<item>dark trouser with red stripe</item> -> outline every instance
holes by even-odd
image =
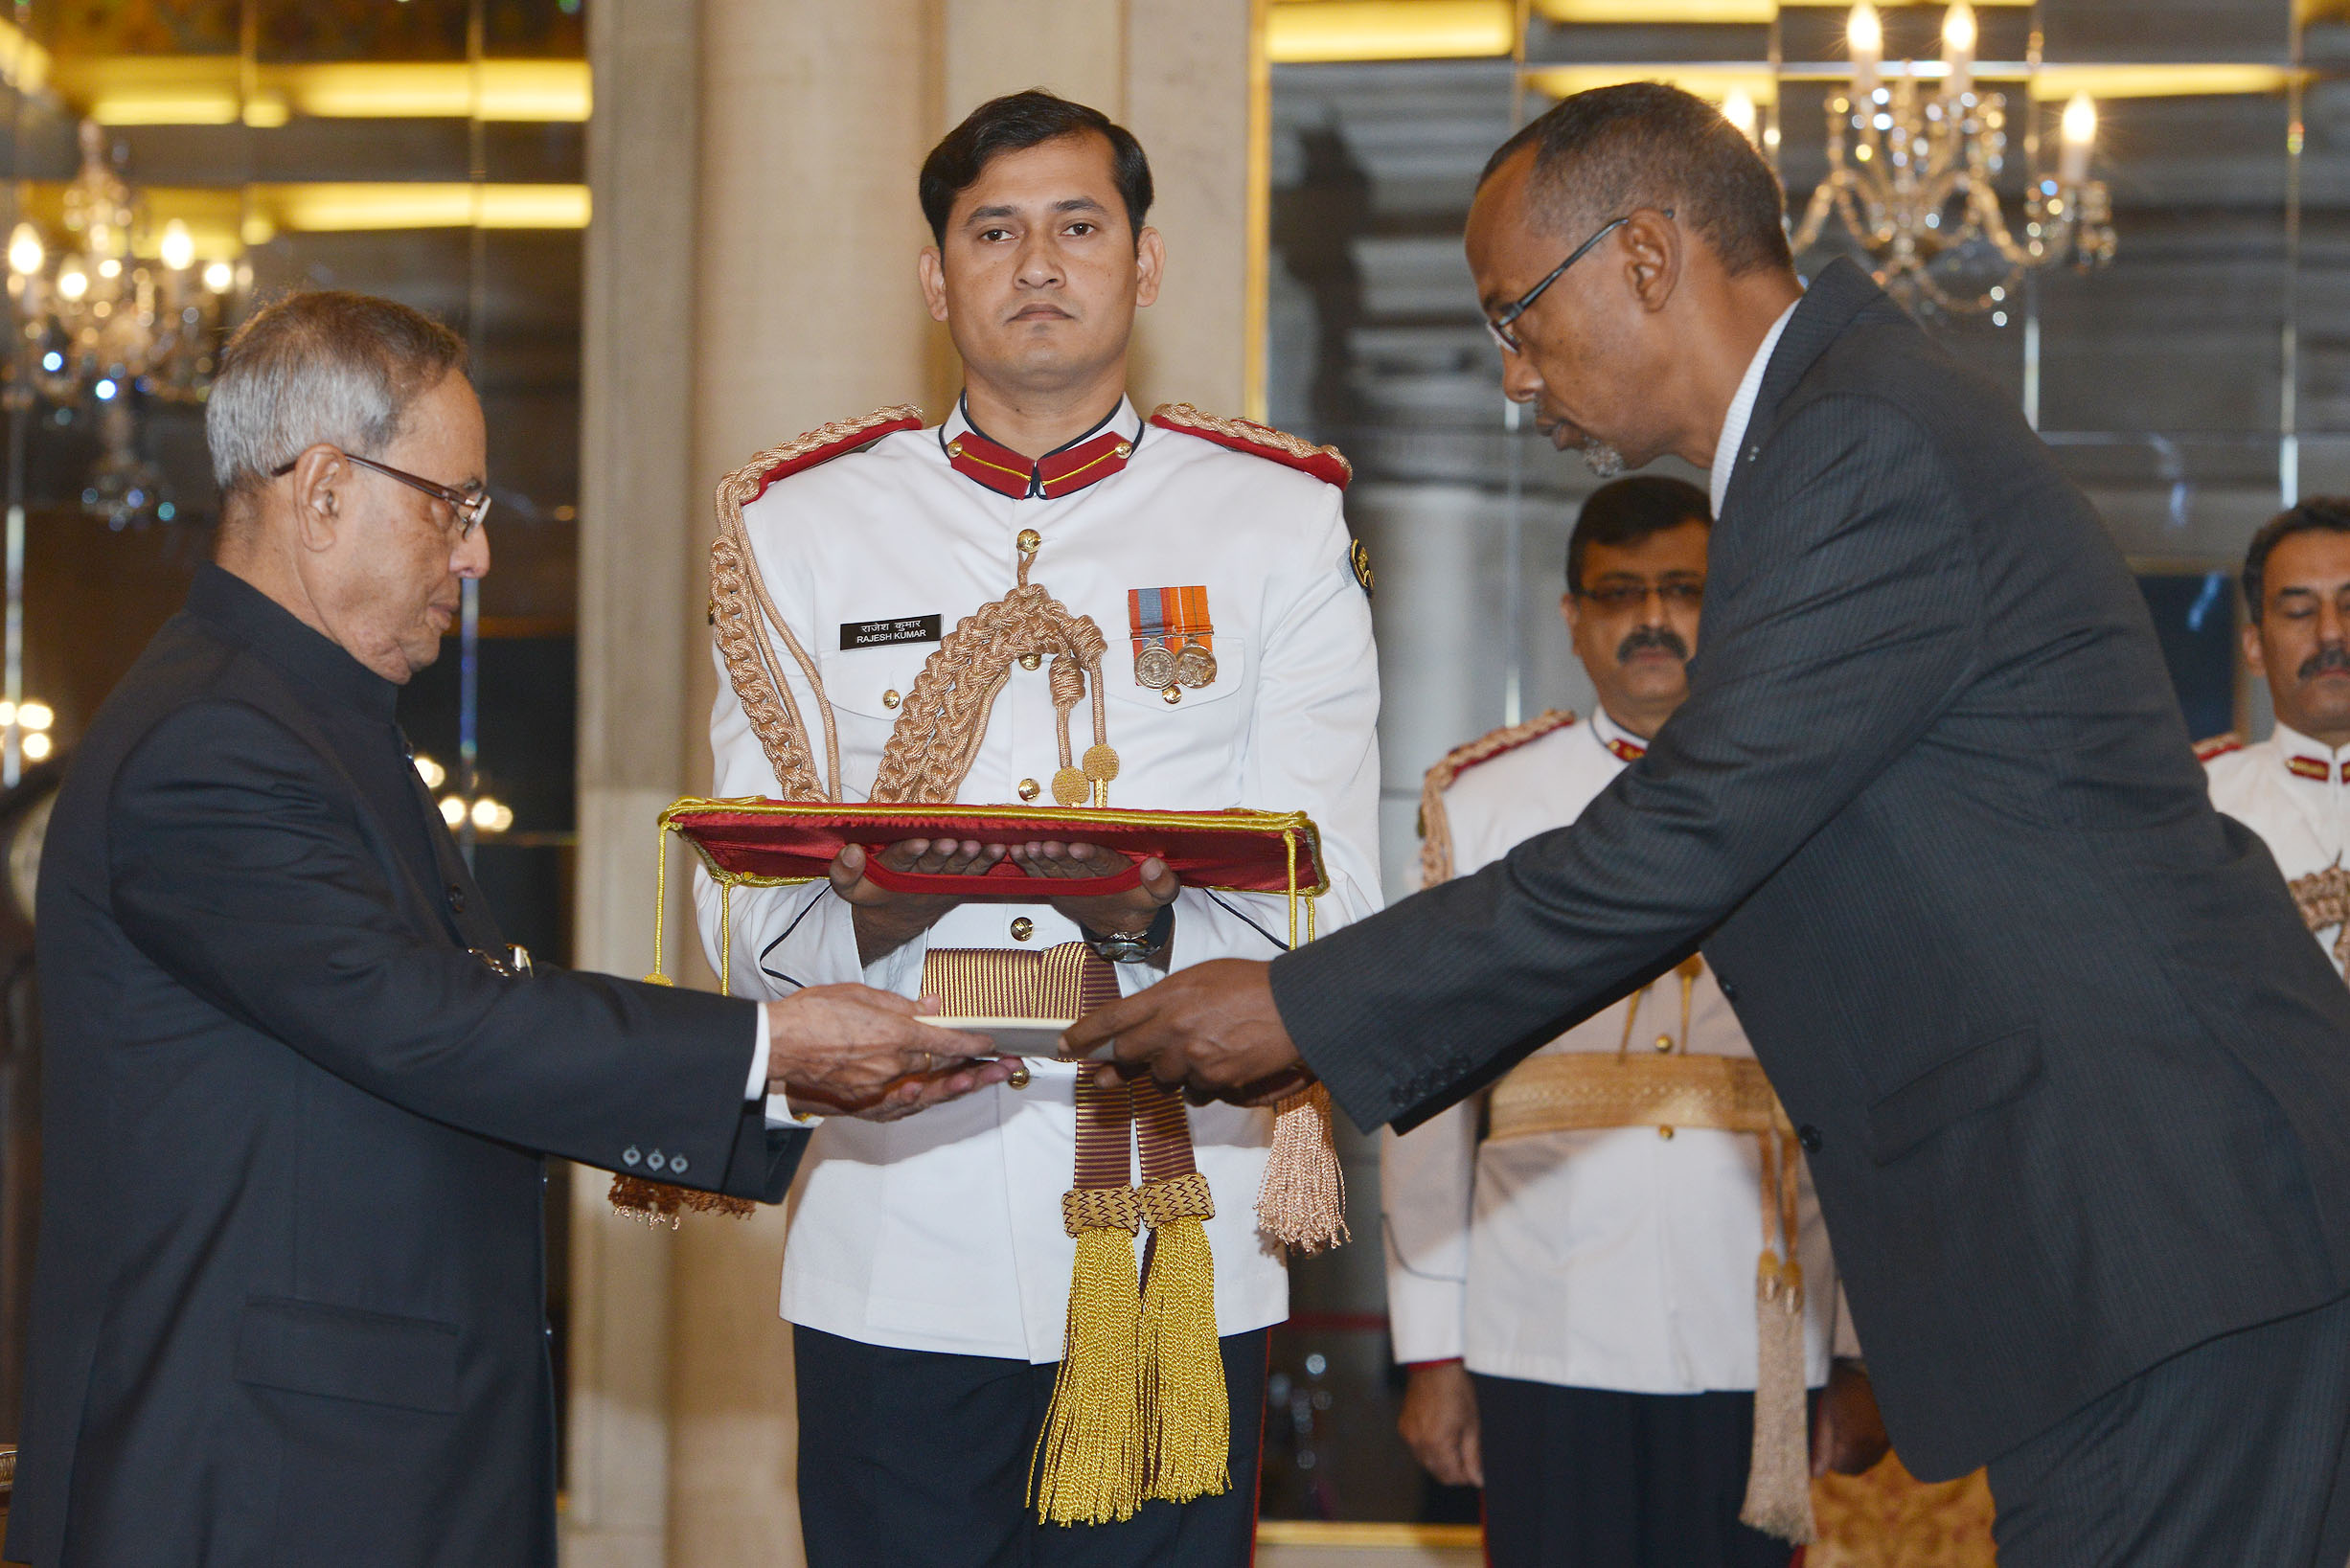
[[[1148,1501],[1132,1520],[1102,1526],[1040,1526],[1026,1499],[1030,1466],[1051,1396],[1058,1365],[876,1347],[795,1326],[799,1502],[809,1568],[1243,1568],[1252,1557],[1266,1364],[1267,1334],[1263,1329],[1221,1337],[1220,1345],[1231,1408],[1230,1490],[1185,1505]]]
[[[1472,1374],[1478,1402],[1488,1561],[1495,1568],[1786,1568],[1793,1548],[1738,1523],[1751,1456],[1753,1396],[1743,1392],[1660,1396],[1565,1387]]]

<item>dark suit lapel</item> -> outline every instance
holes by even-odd
[[[1779,408],[1812,367],[1864,309],[1889,298],[1861,268],[1846,258],[1837,258],[1823,268],[1797,305],[1775,348],[1751,410],[1722,510],[1726,515],[1776,422]]]

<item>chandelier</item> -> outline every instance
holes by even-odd
[[[1945,11],[1940,68],[1904,61],[1886,72],[1882,25],[1875,7],[1863,0],[1852,9],[1846,30],[1853,69],[1850,94],[1832,94],[1826,106],[1828,175],[1814,190],[1791,242],[1799,254],[1816,242],[1832,213],[1868,254],[1880,284],[1906,302],[1956,314],[1994,312],[1995,325],[2005,325],[2003,306],[2027,271],[2065,262],[2085,271],[2110,261],[2116,248],[2108,188],[2088,176],[2096,129],[2095,106],[2086,93],[2076,95],[2063,114],[2061,150],[2054,178],[2030,169],[2021,238],[2009,230],[1994,182],[2007,161],[2007,103],[2001,92],[1976,92],[1974,79],[1976,28],[1973,6],[1959,0]]]
[[[7,364],[9,405],[20,419],[30,413],[34,394],[64,410],[94,404],[103,451],[81,494],[82,510],[118,529],[137,523],[172,520],[176,511],[158,467],[136,452],[133,408],[141,402],[199,402],[215,375],[217,347],[242,269],[221,258],[197,266],[194,242],[184,222],[168,222],[149,254],[139,198],[111,165],[101,127],[85,121],[80,127],[81,167],[63,195],[64,242],[55,254],[31,220],[16,224],[6,250],[13,342]]]

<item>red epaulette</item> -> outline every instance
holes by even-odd
[[[857,419],[829,422],[784,444],[762,453],[752,462],[760,467],[760,481],[754,500],[775,482],[866,446],[889,434],[923,428],[924,417],[920,408],[910,404],[889,406]]]
[[[1451,750],[1425,775],[1418,827],[1422,842],[1421,858],[1422,887],[1430,887],[1453,875],[1449,819],[1443,805],[1444,794],[1463,772],[1578,721],[1571,710],[1548,710],[1519,724],[1501,727]]]
[[[2244,749],[2245,742],[2237,734],[2226,733],[2204,739],[2196,743],[2193,749],[2198,761],[2206,763],[2220,757]]]
[[[1227,448],[1259,456],[1310,474],[1343,490],[1352,479],[1352,466],[1335,445],[1316,445],[1292,435],[1248,420],[1208,415],[1186,403],[1161,404],[1149,419],[1152,425],[1194,435]]]

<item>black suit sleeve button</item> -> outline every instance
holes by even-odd
[[[688,1170],[688,1157],[684,1154],[680,1153],[670,1157],[670,1170],[673,1174],[681,1175]]]
[[[624,1164],[632,1169],[641,1162],[643,1157],[636,1146],[630,1146],[623,1153],[621,1157]]]
[[[449,884],[446,889],[446,902],[452,913],[462,914],[466,910],[467,900],[464,890],[458,884]]]
[[[1801,1146],[1807,1152],[1815,1153],[1822,1148],[1824,1140],[1819,1130],[1814,1125],[1805,1125],[1798,1128],[1797,1137]]]
[[[667,1164],[667,1160],[662,1152],[656,1149],[649,1154],[646,1162],[649,1169],[657,1171],[664,1170]]]

